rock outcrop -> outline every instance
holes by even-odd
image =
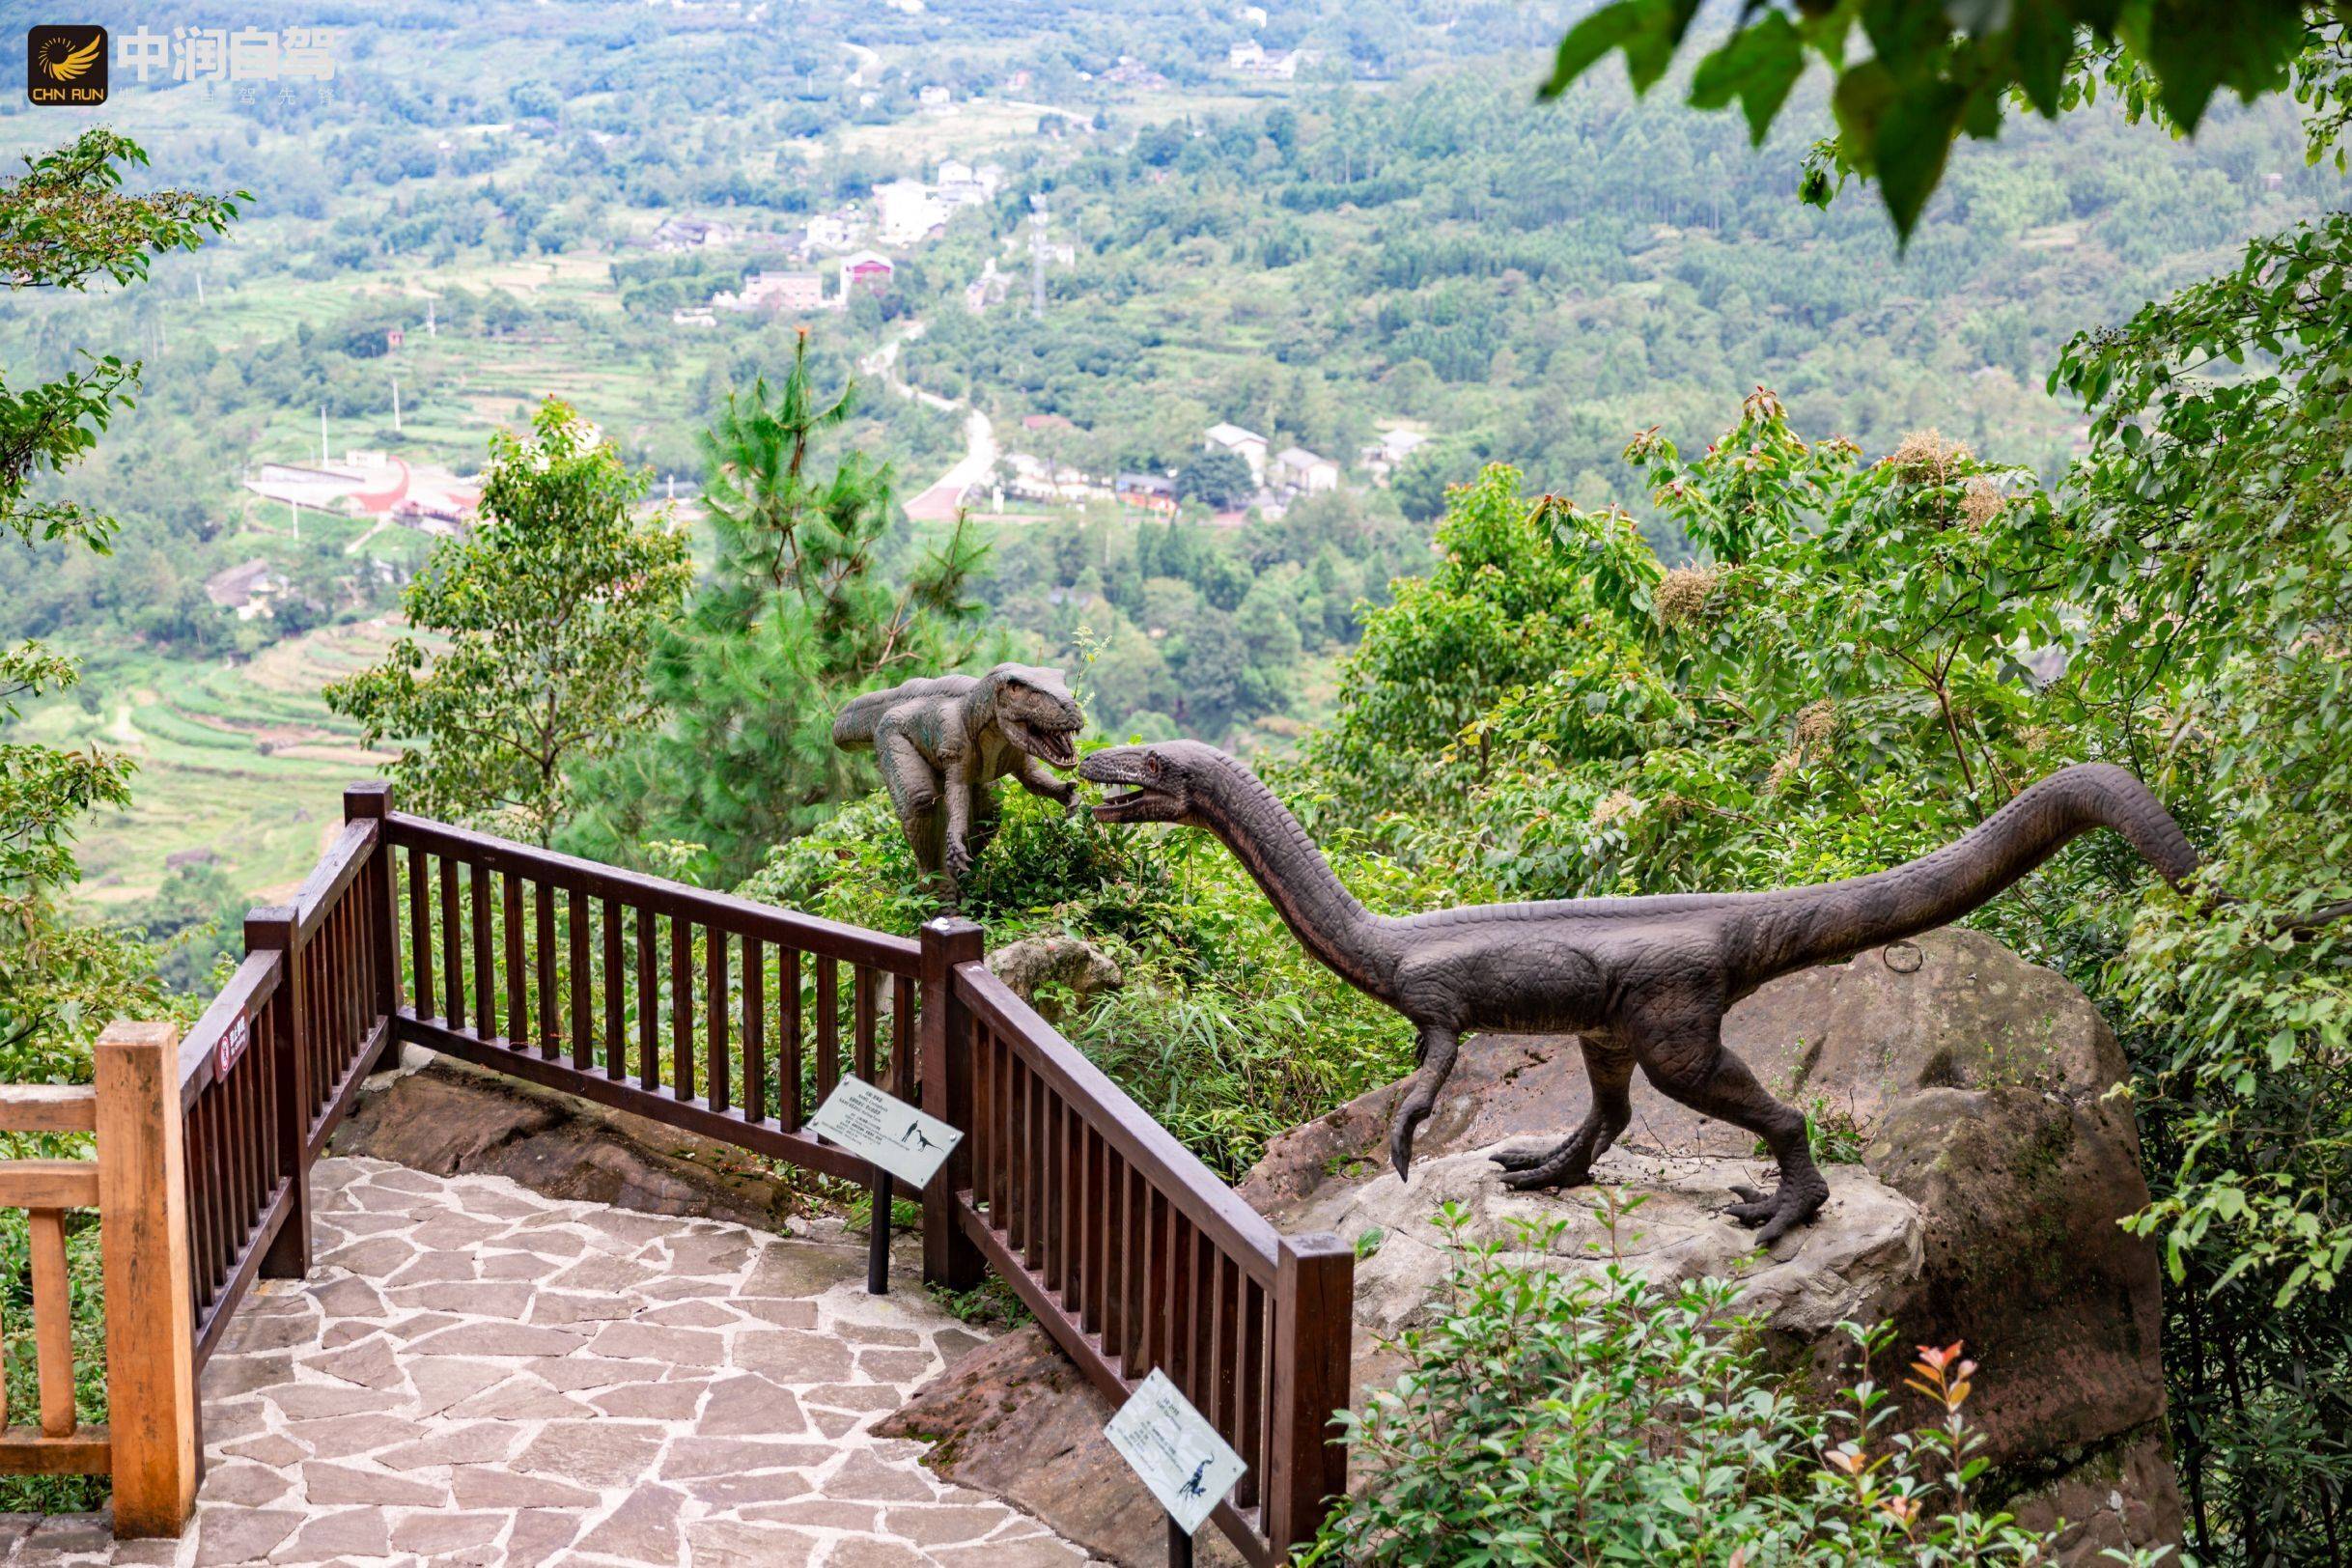
[[[2114,1037],[2077,989],[1976,934],[1950,929],[1768,985],[1727,1016],[1725,1040],[1775,1091],[1808,1108],[1838,1155],[1824,1213],[1759,1257],[1722,1211],[1733,1181],[1756,1185],[1772,1166],[1740,1132],[1703,1119],[1637,1082],[1634,1125],[1596,1171],[1601,1182],[1646,1197],[1617,1238],[1631,1263],[1659,1278],[1740,1274],[1777,1359],[1825,1380],[1845,1371],[1840,1319],[1896,1322],[1899,1347],[1964,1340],[1983,1365],[1970,1410],[1988,1442],[1993,1492],[2029,1524],[2067,1519],[2066,1558],[2088,1564],[2107,1547],[2178,1541],[2182,1510],[2164,1428],[2158,1259],[2115,1223],[2147,1201],[2129,1104],[2108,1093],[2126,1074]],[[1279,1138],[1241,1191],[1283,1229],[1379,1235],[1358,1269],[1358,1386],[1387,1383],[1398,1369],[1380,1340],[1413,1320],[1446,1268],[1430,1217],[1448,1198],[1471,1212],[1473,1235],[1503,1235],[1512,1217],[1567,1223],[1549,1267],[1581,1267],[1582,1242],[1601,1237],[1591,1193],[1513,1193],[1498,1181],[1487,1157],[1498,1147],[1563,1137],[1588,1104],[1579,1050],[1567,1037],[1489,1037],[1472,1042],[1425,1130],[1410,1186],[1400,1183],[1380,1153],[1398,1084],[1366,1096]],[[893,1419],[899,1430],[943,1441],[938,1462],[949,1477],[1005,1495],[1097,1553],[1122,1562],[1157,1562],[1157,1526],[1148,1501],[1097,1432],[1109,1411],[1033,1327],[953,1368]]]
[[[990,970],[1050,1022],[1059,1022],[1062,1005],[1054,991],[1065,988],[1079,1005],[1103,993],[1120,989],[1125,981],[1118,963],[1090,943],[1067,935],[1023,938],[989,953],[985,961]]]

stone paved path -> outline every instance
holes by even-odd
[[[1086,1562],[1085,1554],[1014,1508],[938,1481],[919,1465],[920,1444],[870,1437],[867,1429],[949,1359],[981,1343],[901,1275],[886,1299],[863,1293],[863,1247],[541,1197],[500,1177],[434,1177],[374,1160],[322,1161],[314,1178],[317,1265],[310,1279],[256,1290],[207,1372],[204,1392],[208,1468],[195,1526],[182,1542],[113,1543],[87,1519],[0,1526],[0,1556],[10,1567],[158,1564],[196,1568],[253,1563],[370,1568],[689,1565],[693,1568],[1027,1568]]]

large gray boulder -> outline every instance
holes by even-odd
[[[1839,1320],[1897,1323],[1899,1354],[1876,1372],[1892,1384],[1911,1346],[1964,1340],[1982,1366],[1969,1411],[1987,1440],[1993,1494],[2030,1524],[2067,1519],[2066,1559],[2088,1564],[2107,1547],[2178,1541],[2182,1510],[2164,1428],[2158,1259],[2116,1223],[2147,1201],[2129,1104],[2110,1093],[2126,1074],[2114,1035],[2072,984],[1974,933],[1952,930],[1774,982],[1727,1015],[1725,1038],[1768,1084],[1844,1134],[1851,1162],[1829,1166],[1832,1198],[1818,1218],[1762,1255],[1722,1213],[1733,1182],[1759,1185],[1772,1168],[1745,1133],[1704,1120],[1637,1082],[1634,1124],[1595,1175],[1645,1200],[1615,1237],[1626,1261],[1660,1280],[1739,1274],[1778,1360],[1821,1382],[1853,1374]],[[1568,1037],[1488,1037],[1470,1042],[1419,1143],[1411,1183],[1400,1183],[1381,1155],[1397,1084],[1376,1091],[1277,1139],[1241,1192],[1284,1230],[1329,1229],[1369,1247],[1358,1270],[1356,1367],[1358,1388],[1390,1382],[1399,1366],[1382,1342],[1423,1311],[1447,1264],[1430,1217],[1447,1199],[1470,1211],[1473,1237],[1510,1237],[1513,1218],[1567,1225],[1544,1268],[1592,1268],[1585,1245],[1606,1240],[1591,1191],[1522,1194],[1501,1187],[1488,1159],[1497,1148],[1565,1137],[1589,1103],[1579,1050]],[[1160,1560],[1150,1503],[1096,1431],[1110,1411],[1033,1328],[951,1369],[894,1420],[906,1431],[945,1440],[938,1463],[949,1477],[1011,1498],[1107,1558],[1138,1564]],[[1055,1434],[1051,1462],[1023,1467],[1017,1456],[1043,1434]]]

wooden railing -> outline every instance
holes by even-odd
[[[407,952],[402,994],[394,1000],[398,1036],[475,1063],[845,1180],[871,1182],[873,1167],[804,1130],[809,1114],[850,1074],[913,1098],[917,943],[395,813],[386,818],[388,842],[402,858],[400,908],[393,916]]]
[[[1347,1403],[1353,1254],[1332,1237],[1279,1235],[984,967],[979,927],[945,919],[912,941],[678,884],[393,811],[382,784],[347,790],[345,826],[291,905],[252,911],[242,964],[175,1053],[167,1038],[153,1065],[153,1114],[106,1109],[144,1103],[128,1048],[101,1047],[98,1089],[27,1095],[7,1115],[98,1127],[98,1171],[0,1168],[0,1201],[35,1210],[37,1336],[42,1346],[43,1433],[0,1442],[0,1468],[112,1468],[124,1532],[176,1533],[194,1498],[193,1382],[256,1276],[300,1276],[310,1266],[307,1175],[369,1073],[403,1041],[886,1192],[877,1169],[806,1130],[811,1113],[847,1075],[883,1086],[966,1132],[945,1172],[925,1190],[925,1278],[966,1289],[994,1267],[1104,1393],[1117,1399],[1161,1367],[1245,1459],[1248,1472],[1214,1516],[1252,1564],[1274,1564],[1314,1534],[1346,1471],[1331,1414]],[[105,1230],[110,1395],[116,1431],[141,1433],[133,1466],[125,1442],[70,1432],[70,1362],[48,1358],[64,1310],[61,1209],[94,1200]],[[142,1189],[118,1217],[105,1196],[126,1182]]]
[[[97,1158],[0,1160],[0,1205],[27,1210],[39,1425],[0,1431],[0,1472],[111,1474],[118,1536],[176,1535],[194,1500],[197,1468],[186,1218],[181,1181],[182,1122],[176,1073],[177,1031],[169,1025],[117,1023],[95,1046],[94,1083],[86,1086],[0,1085],[0,1132],[95,1135]],[[105,1427],[78,1427],[67,1251],[67,1211],[95,1208],[98,1212],[110,1422]]]
[[[976,1282],[983,1263],[1007,1280],[1099,1389],[1118,1403],[1155,1367],[1163,1371],[1249,1467],[1214,1519],[1252,1564],[1280,1563],[1316,1533],[1330,1498],[1345,1491],[1345,1450],[1330,1418],[1350,1401],[1353,1252],[1334,1236],[1278,1234],[985,966],[977,926],[939,920],[923,930],[932,1031],[925,1041],[929,1108],[967,1134],[929,1199],[926,1263],[936,1282],[957,1289]]]
[[[179,1079],[186,1122],[185,1154],[196,1364],[207,1361],[254,1277],[302,1277],[311,1265],[307,1173],[392,1038],[391,887],[382,847],[388,792],[382,784],[361,784],[345,792],[346,824],[291,905],[254,910],[245,922],[246,958],[187,1037],[180,1053]]]

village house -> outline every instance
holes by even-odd
[[[814,272],[778,272],[763,270],[744,280],[739,292],[714,294],[710,300],[712,310],[806,315],[827,308],[823,276]]]
[[[924,86],[918,90],[918,102],[924,109],[944,109],[952,103],[953,92],[946,86],[934,84]]]
[[[874,193],[877,210],[877,240],[883,245],[906,245],[927,238],[944,227],[950,209],[923,182],[912,180],[901,180],[875,186]]]
[[[1379,440],[1360,447],[1358,455],[1359,462],[1376,484],[1386,486],[1393,472],[1412,453],[1429,442],[1431,437],[1421,433],[1402,429],[1385,432]]]
[[[1275,483],[1309,494],[1330,491],[1337,489],[1340,473],[1337,463],[1302,448],[1294,446],[1276,455],[1272,462]]]
[[[856,291],[879,294],[888,292],[894,276],[894,264],[877,252],[868,250],[858,252],[844,259],[838,275],[839,298],[844,304]]]
[[[734,243],[737,235],[732,226],[719,221],[682,216],[665,219],[654,232],[654,244],[657,249],[668,252],[682,252]]]
[[[289,580],[265,559],[255,558],[213,574],[206,580],[205,588],[209,599],[217,607],[234,613],[238,620],[246,621],[273,616],[273,603],[290,588]]]
[[[1248,465],[1253,485],[1262,486],[1265,482],[1270,448],[1265,437],[1230,423],[1220,423],[1204,432],[1203,446],[1205,450],[1233,452],[1242,457]]]
[[[1163,515],[1171,515],[1177,510],[1177,498],[1172,481],[1162,476],[1148,473],[1123,472],[1116,476],[1113,490],[1116,499],[1122,503]]]

